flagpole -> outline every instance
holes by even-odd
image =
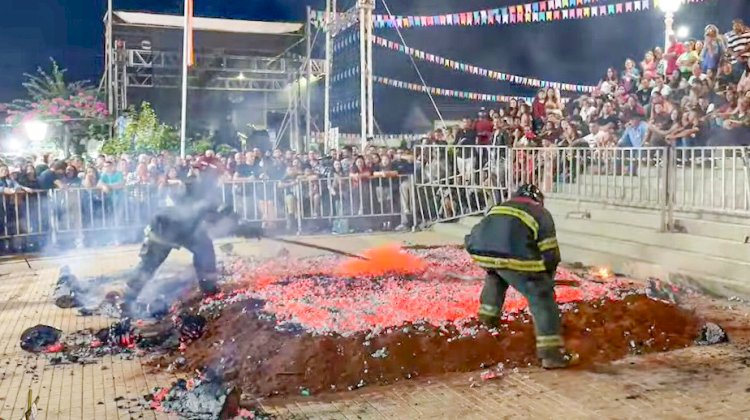
[[[181,116],[180,139],[180,155],[183,159],[186,154],[186,134],[187,112],[188,71],[191,53],[190,49],[191,15],[191,6],[192,0],[184,0],[184,20],[183,43],[182,81],[181,100]]]

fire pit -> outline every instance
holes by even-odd
[[[504,320],[497,329],[488,329],[475,322],[482,274],[460,248],[413,249],[400,257],[409,263],[382,273],[369,267],[358,274],[356,265],[343,265],[340,258],[326,257],[294,261],[287,259],[255,263],[237,260],[231,268],[233,290],[202,302],[197,312],[208,320],[204,336],[183,347],[181,354],[153,363],[175,366],[187,372],[219,370],[237,372],[224,384],[227,389],[238,388],[246,395],[262,396],[286,394],[307,395],[314,392],[350,390],[371,384],[385,384],[426,375],[486,369],[500,365],[507,368],[536,364],[533,328],[525,299],[511,289],[506,300]],[[556,276],[564,284],[556,288],[557,300],[562,304],[564,331],[568,347],[580,353],[583,364],[618,359],[627,355],[669,350],[692,345],[699,334],[701,322],[695,315],[670,302],[651,298],[631,281],[614,276],[604,279],[561,269]]]

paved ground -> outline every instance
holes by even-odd
[[[420,379],[392,386],[365,388],[361,391],[327,396],[263,401],[264,408],[282,418],[350,419],[401,418],[589,418],[750,418],[750,307],[736,302],[701,299],[695,302],[701,311],[720,321],[735,339],[733,343],[711,347],[697,347],[667,354],[630,359],[584,371],[546,372],[532,368],[506,372],[500,379],[482,382],[478,372]],[[173,378],[166,374],[147,374],[137,360],[125,360],[117,356],[106,358],[93,366],[50,366],[44,357],[31,356],[20,350],[18,340],[23,329],[41,323],[49,324],[68,332],[107,325],[108,321],[102,318],[77,316],[76,311],[59,309],[49,302],[59,266],[68,263],[77,274],[84,276],[114,272],[131,266],[137,260],[137,247],[122,247],[69,255],[31,260],[31,270],[22,259],[0,261],[0,419],[21,419],[29,388],[39,400],[40,419],[100,419],[167,418],[154,412],[128,409],[152,386],[168,384]],[[445,239],[430,233],[419,234],[324,237],[316,239],[319,243],[351,251],[395,240],[427,244],[441,244]],[[281,246],[264,241],[236,243],[235,252],[266,256],[277,254]],[[174,265],[189,265],[189,254],[179,253],[169,260]],[[310,251],[287,247],[295,255],[312,255]]]

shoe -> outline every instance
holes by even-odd
[[[199,280],[199,287],[201,291],[204,295],[209,296],[215,295],[219,293],[219,288],[216,282],[211,280],[204,280]]]
[[[495,317],[486,315],[479,315],[479,321],[485,326],[489,328],[494,328],[498,327],[500,319],[499,317]]]
[[[557,347],[544,349],[539,351],[543,369],[561,369],[570,367],[576,365],[580,362],[580,356],[576,353],[566,353],[563,348]]]

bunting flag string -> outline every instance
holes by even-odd
[[[466,91],[462,91],[424,86],[420,84],[405,82],[384,77],[378,76],[373,76],[373,81],[377,83],[397,88],[409,90],[417,92],[429,93],[435,96],[451,97],[461,99],[486,102],[508,102],[514,99],[518,101],[524,101],[530,103],[534,98],[526,97],[486,94]]]
[[[373,27],[378,28],[401,28],[447,26],[477,26],[523,24],[568,20],[575,20],[618,15],[652,10],[657,8],[660,0],[635,0],[604,4],[605,0],[547,0],[535,2],[467,12],[454,13],[430,16],[374,15]],[[325,27],[325,11],[313,11],[310,19],[312,24],[319,27]],[[685,3],[702,3],[710,0],[685,0]]]
[[[548,81],[490,70],[464,63],[459,62],[409,47],[406,47],[402,44],[388,40],[382,37],[374,36],[373,41],[376,45],[406,54],[418,59],[443,66],[461,72],[489,78],[500,81],[504,81],[529,87],[541,88],[545,88],[549,87],[565,91],[581,93],[592,92],[596,86],[572,84]]]
[[[373,26],[378,29],[383,28],[400,28],[446,26],[477,26],[522,24],[599,17],[651,10],[652,6],[652,0],[635,0],[609,4],[598,4],[601,0],[548,0],[536,2],[475,11],[429,16],[373,15]],[[325,11],[313,11],[310,18],[313,25],[320,27],[325,27]],[[701,2],[709,0],[688,0],[692,2]]]

